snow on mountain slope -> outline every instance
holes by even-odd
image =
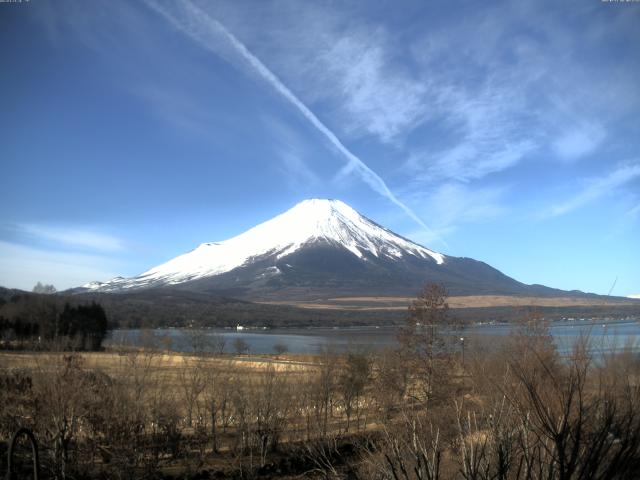
[[[275,255],[278,259],[288,255],[311,243],[323,241],[341,246],[357,257],[366,260],[365,254],[399,259],[406,256],[413,256],[432,261],[439,265],[445,262],[446,257],[401,237],[371,221],[340,200],[310,199],[299,203],[289,210],[237,236],[223,242],[205,243],[193,250],[147,271],[136,277],[128,279],[118,277],[106,283],[92,282],[84,287],[90,290],[103,291],[116,291],[160,285],[171,285],[222,274],[249,263],[254,259],[266,255]]]

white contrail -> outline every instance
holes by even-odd
[[[178,29],[215,54],[220,54],[213,44],[205,37],[222,37],[242,59],[248,63],[250,67],[298,110],[344,157],[348,161],[345,171],[357,171],[361,177],[372,189],[386,197],[400,208],[431,235],[438,238],[435,234],[413,211],[393,194],[381,177],[370,168],[358,157],[349,150],[325,124],[269,69],[240,41],[218,21],[210,16],[203,10],[188,0],[182,0],[173,4],[178,4],[184,12],[184,18],[178,19],[153,0],[145,0],[148,5],[167,19]]]

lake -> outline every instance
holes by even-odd
[[[250,353],[259,354],[270,354],[275,352],[278,345],[283,345],[289,353],[315,354],[328,347],[336,351],[357,350],[379,350],[397,345],[396,336],[399,327],[372,327],[251,330],[221,329],[166,329],[144,330],[114,330],[104,344],[112,346],[122,345],[133,346],[151,345],[181,352],[193,351],[194,347],[210,351],[217,351],[223,342],[226,354],[235,352],[235,343],[240,339],[248,348]],[[604,323],[587,320],[568,322],[557,322],[552,324],[550,331],[561,353],[567,354],[580,337],[586,335],[590,336],[590,349],[596,353],[610,352],[630,344],[635,351],[640,351],[640,323],[636,321],[621,321]],[[497,342],[509,335],[515,326],[508,324],[497,325],[475,325],[455,334],[464,339],[465,348]],[[459,340],[461,349],[463,342]]]

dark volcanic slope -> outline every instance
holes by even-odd
[[[133,278],[117,278],[105,283],[90,284],[83,290],[118,293],[161,287],[231,296],[251,300],[269,299],[290,300],[343,296],[397,295],[412,296],[427,282],[443,283],[451,295],[510,295],[551,296],[584,295],[579,292],[565,292],[541,286],[524,285],[486,264],[472,259],[444,255],[417,244],[375,223],[338,200],[316,200],[303,201],[288,211],[237,236],[223,242],[205,243],[188,252]]]
[[[307,245],[293,253],[278,259],[268,256],[220,275],[184,283],[178,288],[197,291],[225,293],[234,296],[256,299],[290,298],[294,299],[365,295],[412,295],[428,282],[444,283],[451,295],[473,295],[495,294],[518,295],[566,295],[566,292],[539,286],[527,286],[505,275],[485,263],[467,258],[446,257],[445,264],[439,265],[430,259],[408,256],[400,259],[381,257],[365,254],[363,258],[359,258],[340,246],[324,241],[317,241]]]

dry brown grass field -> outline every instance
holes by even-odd
[[[364,397],[364,389],[371,386],[361,383],[348,397],[349,413],[338,402],[338,385],[344,357],[301,355],[260,356],[251,355],[226,356],[194,355],[146,350],[128,350],[95,352],[0,352],[0,374],[15,393],[0,396],[5,415],[0,421],[1,440],[6,440],[17,425],[27,425],[35,431],[52,458],[48,467],[52,473],[62,468],[85,472],[98,471],[137,476],[149,468],[161,475],[168,475],[172,472],[184,475],[194,469],[208,469],[233,478],[239,470],[260,468],[281,458],[283,453],[293,448],[301,458],[312,453],[299,442],[314,442],[319,438],[337,439],[340,434],[371,431],[377,427],[375,421],[363,417],[371,413],[370,405]],[[131,449],[136,442],[154,454],[133,455],[122,445],[124,437],[126,447]],[[300,466],[286,468],[315,470],[316,465],[307,457]],[[73,467],[61,461],[59,455],[75,457]],[[69,443],[61,446],[55,438],[68,435]],[[88,451],[96,448],[103,453],[100,459]],[[21,390],[24,378],[28,379],[28,391]]]
[[[122,349],[100,352],[0,352],[0,450],[5,449],[14,431],[23,426],[33,431],[40,445],[43,473],[55,479],[248,479],[291,478],[359,480],[432,480],[631,479],[640,471],[640,358],[631,350],[621,350],[594,359],[586,339],[577,343],[571,355],[560,357],[544,320],[534,314],[521,319],[511,335],[498,342],[470,343],[464,357],[453,337],[444,334],[453,322],[441,286],[429,286],[411,304],[405,325],[399,331],[397,349],[372,353],[326,351],[317,355],[240,355],[180,354],[158,349]],[[6,468],[4,451],[0,451],[0,471]]]
[[[637,300],[613,297],[608,299],[596,298],[564,297],[536,297],[489,295],[475,295],[473,296],[453,296],[448,298],[449,307],[455,309],[501,307],[565,307],[580,306],[585,307],[596,306],[601,307],[640,304]],[[392,310],[405,311],[412,298],[393,296],[386,297],[378,296],[370,297],[340,297],[324,299],[319,299],[315,301],[267,301],[258,303],[281,305],[290,305],[310,309],[347,310]]]
[[[175,352],[149,352],[129,350],[127,351],[81,352],[74,354],[79,357],[86,368],[99,370],[109,374],[118,372],[125,368],[131,356],[148,356],[151,368],[157,371],[172,375],[181,370],[190,367],[192,362],[196,360],[207,368],[228,368],[248,374],[263,372],[269,368],[284,372],[301,372],[308,371],[317,366],[317,356],[305,355],[257,356],[196,356]],[[67,353],[8,351],[0,351],[0,367],[4,369],[31,369],[52,367],[61,356],[68,355]]]
[[[469,351],[464,366],[459,357],[436,357],[423,350],[428,337],[407,340],[404,352],[382,352],[371,358],[354,355],[209,356],[134,349],[102,352],[0,352],[0,371],[5,387],[0,395],[4,413],[0,420],[0,440],[5,440],[18,423],[33,428],[42,445],[45,471],[60,478],[247,478],[299,478],[404,480],[490,478],[503,468],[507,479],[562,478],[557,474],[555,440],[575,459],[574,474],[591,467],[592,442],[606,442],[596,455],[606,474],[600,478],[635,478],[616,474],[640,467],[640,361],[624,350],[597,365],[578,347],[569,361],[560,361],[543,326],[525,325],[520,333],[506,340],[504,345],[479,346]],[[549,450],[534,449],[535,459],[523,443],[544,442]],[[525,472],[516,462],[534,464],[536,472]],[[394,470],[404,467],[413,474],[397,478]],[[501,465],[505,450],[513,460]],[[489,476],[474,476],[481,467]],[[26,389],[18,380],[30,378]],[[434,469],[435,477],[424,476]],[[574,436],[581,429],[582,440]]]

